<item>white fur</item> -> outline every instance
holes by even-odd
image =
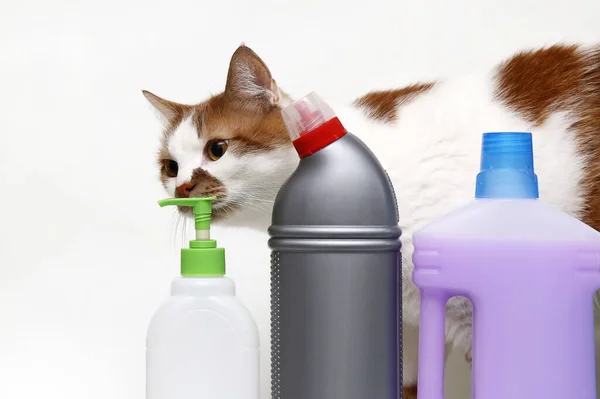
[[[265,95],[265,93],[270,92],[265,87],[260,85],[256,83],[256,77],[249,64],[247,63],[241,62],[235,65],[236,70],[236,74],[237,78],[234,84],[236,88],[243,96],[248,97],[259,97]]]
[[[479,158],[482,132],[491,131],[529,131],[533,133],[536,171],[539,177],[541,199],[575,216],[581,212],[583,199],[578,186],[582,177],[584,160],[577,153],[573,134],[566,131],[571,119],[567,113],[558,113],[551,116],[543,126],[535,128],[529,123],[494,100],[493,93],[494,83],[491,75],[471,76],[436,84],[433,89],[398,109],[398,122],[391,124],[379,123],[368,119],[359,111],[350,107],[333,107],[347,129],[361,138],[376,154],[388,172],[397,192],[403,247],[403,266],[404,384],[416,383],[417,338],[419,311],[419,292],[412,280],[412,234],[416,229],[472,200],[474,195],[475,177],[479,168]],[[204,141],[198,137],[189,119],[179,126],[169,142],[169,150],[180,166],[180,174],[177,178],[177,186],[189,179],[194,168],[201,167],[225,183],[230,191],[232,198],[250,206],[243,198],[259,199],[265,207],[255,214],[261,227],[269,224],[270,206],[279,187],[297,165],[297,158],[291,147],[267,154],[236,156],[227,153],[217,162],[210,161],[203,154]],[[471,344],[471,304],[463,298],[457,297],[449,301],[447,317],[447,337],[450,344],[468,350]],[[176,184],[169,181],[168,186],[172,195]],[[247,87],[247,91],[255,93],[255,88]],[[264,325],[260,331],[269,331]]]
[[[179,186],[190,181],[194,170],[208,163],[208,160],[203,151],[206,144],[206,141],[199,138],[197,128],[192,124],[193,117],[192,113],[188,118],[181,122],[175,131],[169,138],[167,149],[172,158],[178,163],[178,172],[177,177],[168,180],[169,189],[173,189],[169,194],[174,194],[175,187]]]
[[[272,79],[268,87],[263,86],[257,83],[257,77],[248,63],[240,62],[234,66],[236,72],[233,84],[237,93],[243,97],[250,98],[265,98],[270,104],[278,104],[282,107],[289,105],[291,101],[287,95],[279,90],[275,80]],[[251,102],[246,106],[252,106],[250,105],[257,102]]]
[[[373,122],[347,107],[339,110],[338,115],[348,129],[359,136],[374,152],[387,170],[396,190],[402,231],[403,285],[403,316],[405,324],[418,326],[420,293],[412,281],[412,233],[422,226],[472,200],[474,196],[476,175],[478,171],[482,133],[490,131],[527,131],[533,133],[535,166],[539,179],[541,199],[577,217],[582,210],[583,198],[578,186],[583,174],[584,159],[577,153],[574,135],[566,130],[569,125],[569,115],[565,113],[553,114],[542,127],[535,128],[529,123],[493,99],[493,81],[490,76],[471,76],[437,84],[434,88],[398,110],[398,122],[391,125]],[[472,316],[470,302],[460,296],[450,299],[447,310],[447,342],[466,351],[470,349]],[[405,336],[404,383],[416,383],[417,352],[405,347],[418,341],[409,335],[415,331],[407,328]]]
[[[199,168],[204,170],[221,181],[226,186],[227,196],[224,202],[217,204],[214,208],[226,208],[233,204],[240,204],[249,209],[245,209],[244,216],[269,220],[271,207],[274,197],[278,190],[297,164],[295,152],[291,147],[282,148],[266,153],[251,153],[238,155],[228,150],[221,159],[214,161],[209,158],[204,150],[207,142],[199,133],[193,122],[193,114],[181,122],[169,138],[167,145],[168,152],[178,164],[179,168],[177,177],[168,179],[166,184],[168,193],[173,197],[176,187],[190,181],[194,170]],[[221,137],[229,137],[231,132],[222,132]],[[230,147],[235,146],[235,142],[231,142]]]

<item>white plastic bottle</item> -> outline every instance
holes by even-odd
[[[194,211],[196,226],[196,240],[190,241],[190,248],[181,249],[181,277],[175,278],[171,285],[171,296],[156,312],[150,324],[147,335],[146,372],[146,399],[259,399],[259,338],[256,323],[248,310],[235,295],[235,283],[225,275],[225,262],[224,249],[216,247],[216,241],[210,239],[210,217],[213,198],[167,199],[159,202],[160,206],[170,205],[191,206]]]

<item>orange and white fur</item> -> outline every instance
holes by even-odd
[[[406,87],[368,93],[344,106],[331,104],[347,129],[361,138],[377,155],[388,172],[397,192],[403,248],[404,399],[416,397],[417,329],[419,314],[419,292],[412,280],[412,234],[416,229],[471,200],[474,194],[474,178],[478,171],[481,135],[485,131],[529,131],[533,133],[536,171],[539,177],[540,199],[581,219],[596,229],[600,229],[600,47],[556,46],[517,53],[486,74],[468,75],[445,81],[424,82]],[[264,229],[269,225],[270,207],[280,186],[296,167],[298,159],[282,123],[280,108],[293,100],[278,87],[265,63],[249,48],[242,44],[232,56],[224,92],[195,105],[186,105],[168,101],[146,91],[144,95],[159,112],[166,125],[158,158],[161,180],[171,196],[217,196],[214,213],[216,220]],[[451,298],[447,308],[447,342],[470,358],[472,313],[470,303],[462,297]],[[260,325],[264,343],[268,343],[268,328]]]

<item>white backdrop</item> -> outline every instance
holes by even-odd
[[[170,279],[178,273],[178,247],[182,235],[175,237],[171,210],[160,209],[154,202],[165,195],[158,183],[153,159],[161,129],[140,90],[147,89],[178,102],[196,102],[223,88],[229,56],[243,40],[264,58],[280,85],[296,97],[316,89],[328,102],[347,101],[366,90],[403,84],[415,79],[442,77],[489,65],[518,48],[567,41],[600,41],[600,4],[599,0],[407,1],[370,0],[354,7],[347,1],[192,1],[105,0],[101,2],[57,0],[5,0],[0,3],[0,311],[0,399],[50,398],[73,399],[131,399],[144,397],[144,338],[149,318],[168,293]],[[265,235],[241,230],[216,229],[215,235],[227,249],[229,274],[236,280],[240,296],[255,314],[259,325],[266,325],[268,300],[268,252]],[[448,370],[459,381],[448,388],[448,399],[466,397],[469,376],[459,357]],[[263,361],[268,361],[268,331],[262,330]]]

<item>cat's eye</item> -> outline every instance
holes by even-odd
[[[207,143],[206,150],[208,155],[211,160],[215,161],[219,159],[224,155],[227,150],[228,146],[228,140],[212,140]]]
[[[178,173],[178,164],[176,161],[172,160],[165,160],[163,163],[166,174],[170,177],[176,177]]]

